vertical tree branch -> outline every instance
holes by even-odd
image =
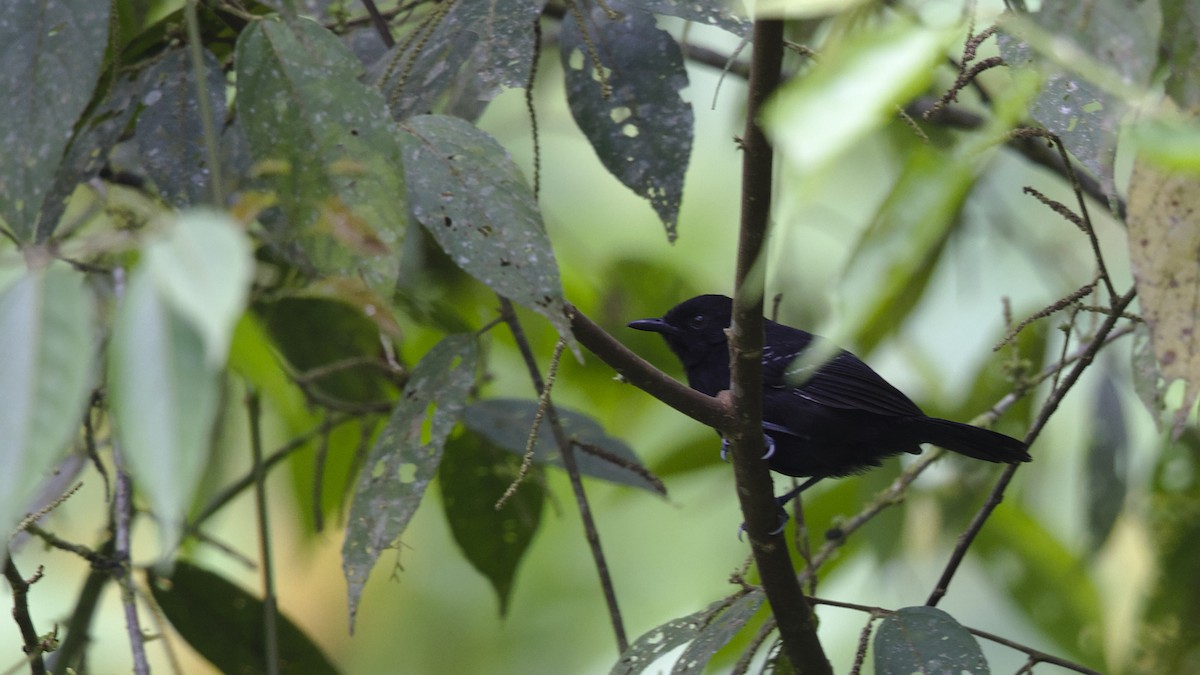
[[[590,547],[608,609],[619,650],[623,654],[629,645],[611,576],[607,564],[576,460],[573,445],[562,427],[553,404],[548,401],[546,407],[545,420],[549,425],[560,451],[564,466],[568,474],[584,526],[586,538]],[[537,393],[541,396],[546,386],[529,343],[510,300],[499,295],[502,317],[508,326],[524,360]]]
[[[123,455],[119,446],[114,442],[112,451],[116,470],[116,481],[113,506],[114,545],[113,556],[116,567],[113,573],[120,587],[127,631],[129,635],[133,661],[133,669],[136,675],[149,675],[150,669],[145,653],[144,638],[139,622],[131,571],[131,545],[130,541],[132,514],[132,482],[123,462]]]
[[[785,654],[798,673],[833,673],[817,636],[811,608],[802,591],[782,536],[769,534],[778,527],[779,509],[773,498],[773,486],[766,460],[761,422],[762,410],[763,287],[761,266],[772,198],[773,152],[757,120],[763,103],[779,83],[783,52],[783,21],[758,19],[754,25],[747,119],[743,143],[742,201],[732,322],[730,330],[732,406],[736,414],[732,429],[733,463],[738,495],[761,581],[779,628]]]

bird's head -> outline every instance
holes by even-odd
[[[731,324],[732,302],[729,297],[721,295],[702,295],[687,300],[670,309],[663,317],[637,320],[629,323],[629,327],[641,330],[660,333],[690,374],[693,368],[714,359],[728,361],[728,345],[725,330]]]

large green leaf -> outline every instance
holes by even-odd
[[[900,609],[885,619],[880,626],[874,640],[875,671],[879,673],[919,673],[929,675],[948,673],[959,675],[986,675],[991,671],[976,639],[948,613],[933,607],[918,606]]]
[[[461,119],[443,116],[419,116],[404,122],[404,168],[411,190],[412,213],[456,264],[496,292],[545,316],[577,352],[566,315],[558,267],[534,196],[511,157],[493,137]]]
[[[168,301],[145,266],[131,273],[115,317],[109,348],[109,402],[116,425],[117,439],[137,488],[147,499],[160,527],[164,556],[174,549],[182,533],[181,527],[207,461],[211,434],[218,401],[218,369],[207,360],[203,337]]]
[[[239,36],[236,54],[239,116],[259,171],[276,191],[286,220],[271,227],[273,237],[286,251],[298,244],[303,253],[302,262],[317,272],[355,277],[363,273],[374,287],[389,289],[395,281],[400,247],[408,220],[400,147],[380,92],[360,82],[361,64],[330,32],[310,20],[265,20],[256,22]]]
[[[469,335],[451,335],[440,342],[424,356],[414,369],[400,401],[367,458],[351,506],[343,549],[343,568],[348,588],[349,620],[352,631],[362,592],[370,572],[381,553],[402,535],[439,466],[445,441],[457,420],[474,380],[478,354],[475,338]]]
[[[134,136],[144,168],[165,200],[178,207],[211,201],[210,187],[212,176],[207,157],[196,75],[187,51],[181,48],[168,53],[154,63],[143,76],[142,109],[139,114]],[[225,118],[225,80],[221,65],[209,51],[203,50],[204,72],[209,108],[218,125]]]
[[[77,434],[92,374],[94,347],[92,325],[92,299],[80,275],[63,263],[57,262],[31,269],[0,292],[0,406],[0,477],[0,531],[10,532],[23,515],[29,499],[47,471],[60,460],[69,441]],[[7,549],[7,538],[0,549]]]
[[[675,239],[684,178],[692,145],[694,118],[691,106],[679,93],[689,85],[681,50],[672,35],[656,27],[654,16],[643,8],[610,1],[606,6],[579,6],[586,25],[580,26],[574,11],[568,13],[562,24],[560,52],[571,113],[607,169],[625,185],[649,201],[665,227],[669,241]]]
[[[1045,0],[1038,12],[1028,15],[1016,15],[998,41],[1006,64],[1014,67],[1039,69],[1045,76],[1045,83],[1030,112],[1035,120],[1060,137],[1066,146],[1109,190],[1113,192],[1113,163],[1116,153],[1117,128],[1131,107],[1126,97],[1148,84],[1156,62],[1158,47],[1151,28],[1134,3],[1115,0],[1082,3],[1071,0]]]
[[[264,623],[264,605],[261,600],[218,574],[182,560],[176,562],[169,578],[151,576],[149,585],[154,599],[176,631],[199,653],[221,672],[254,675],[270,672],[265,664],[266,638]],[[318,646],[284,614],[276,613],[280,672],[299,675],[324,675],[338,672]]]
[[[565,434],[574,442],[595,447],[610,455],[616,462],[577,447],[575,454],[580,473],[612,482],[636,487],[664,495],[662,484],[647,480],[643,474],[628,467],[642,467],[640,460],[624,442],[607,434],[602,426],[591,417],[568,409],[556,408]],[[524,454],[538,406],[537,401],[518,399],[487,399],[469,405],[464,411],[462,421],[466,427],[488,439],[499,447],[513,453]],[[552,432],[543,420],[533,450],[533,462],[562,467],[562,458]]]
[[[184,211],[169,224],[164,234],[148,243],[144,251],[144,264],[156,286],[175,311],[187,320],[204,341],[205,353],[211,367],[224,366],[235,324],[245,308],[254,267],[249,238],[226,213],[209,210]]]
[[[7,0],[0,4],[0,88],[0,134],[5,150],[0,156],[0,217],[19,242],[32,241],[38,216],[72,135],[72,129],[90,99],[103,63],[103,56],[108,37],[110,3],[91,0]]]
[[[933,78],[934,68],[955,36],[955,32],[902,22],[891,22],[885,26],[856,32],[822,53],[820,61],[802,77],[794,78],[780,88],[764,110],[762,122],[766,131],[785,159],[802,175],[815,171],[847,150],[869,132],[879,127],[896,114],[897,108],[927,88]]]
[[[506,613],[518,566],[539,526],[546,495],[541,469],[533,467],[500,509],[496,508],[498,501],[518,476],[521,458],[490,445],[481,437],[471,432],[447,442],[438,475],[445,513],[455,540],[471,564],[490,581],[498,596],[501,615]]]

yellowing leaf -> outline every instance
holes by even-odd
[[[1200,391],[1200,337],[1197,333],[1198,316],[1196,308],[1200,302],[1200,174],[1167,171],[1141,158],[1136,163],[1130,182],[1128,201],[1128,232],[1130,257],[1143,316],[1150,329],[1152,347],[1164,385],[1180,379],[1186,382],[1184,399],[1176,413],[1174,433],[1177,437]]]

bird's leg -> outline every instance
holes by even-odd
[[[785,509],[788,504],[805,490],[821,480],[824,477],[811,477],[799,486],[781,496],[776,498],[776,500],[781,509]]]

